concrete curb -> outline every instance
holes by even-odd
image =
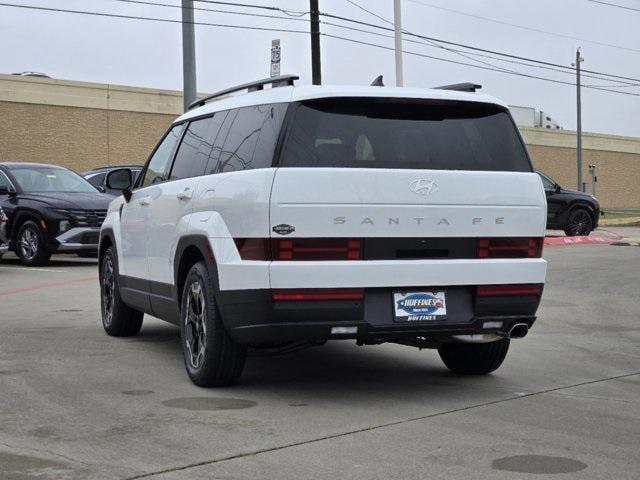
[[[545,237],[544,244],[546,246],[559,246],[577,244],[611,244],[617,242],[619,242],[620,238],[613,237],[593,236],[576,236],[572,237]]]

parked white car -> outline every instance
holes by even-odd
[[[194,383],[203,386],[225,385],[239,379],[248,348],[352,338],[360,345],[391,342],[422,348],[437,348],[446,366],[461,374],[486,374],[500,367],[512,338],[524,337],[534,322],[545,279],[546,263],[541,257],[546,218],[545,193],[505,104],[465,84],[432,89],[374,87],[294,86],[295,76],[282,76],[229,89],[202,100],[176,120],[155,149],[132,189],[126,168],[109,172],[109,187],[124,189],[124,196],[112,201],[100,235],[100,278],[103,327],[110,336],[134,335],[140,330],[144,312],[180,326],[186,370]]]

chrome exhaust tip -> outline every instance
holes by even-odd
[[[508,338],[514,339],[524,338],[528,333],[529,328],[527,324],[523,323],[518,323],[513,325],[508,334]]]

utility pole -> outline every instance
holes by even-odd
[[[182,30],[183,52],[183,88],[184,110],[186,111],[189,105],[196,100],[196,72],[195,49],[194,15],[193,4],[193,0],[182,0]]]
[[[321,64],[320,41],[320,25],[318,0],[310,0],[310,17],[311,45],[312,67],[312,85],[321,85]]]
[[[575,63],[572,63],[576,70],[576,85],[577,89],[576,93],[577,107],[577,188],[578,191],[583,191],[582,168],[582,130],[581,107],[581,64],[584,60],[580,54],[580,48],[577,47]]]
[[[401,87],[403,86],[403,68],[402,45],[402,37],[401,14],[401,0],[394,0],[394,19],[395,41],[395,64],[396,82],[396,86]]]

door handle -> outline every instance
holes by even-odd
[[[144,197],[140,199],[138,203],[140,206],[145,207],[149,206],[151,204],[151,200],[150,197]]]
[[[191,188],[187,188],[182,192],[180,192],[176,195],[179,200],[188,200],[192,199],[193,195],[193,190],[189,189]]]

